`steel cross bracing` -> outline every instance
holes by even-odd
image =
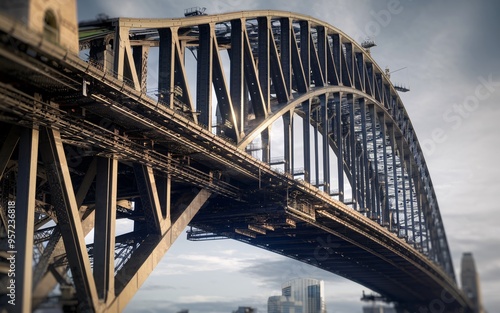
[[[15,200],[20,212],[17,221],[23,231],[18,238],[20,277],[26,287],[20,294],[18,312],[27,312],[43,303],[56,285],[67,291],[58,298],[61,304],[90,312],[121,311],[188,223],[198,228],[189,233],[191,240],[232,238],[300,260],[361,283],[408,310],[424,306],[447,291],[452,299],[446,310],[470,309],[470,303],[456,286],[450,253],[434,190],[416,135],[401,101],[389,79],[362,47],[336,28],[313,18],[287,12],[256,11],[176,19],[112,19],[80,24],[80,49],[89,56],[85,61],[3,16],[0,20],[0,98],[2,146],[0,152],[2,239],[2,251],[8,251],[6,235],[8,201]],[[155,90],[149,93],[148,68],[158,66]],[[123,220],[133,221],[133,227],[119,235],[118,230]],[[277,136],[284,143],[278,158],[272,143]],[[283,124],[282,134],[270,131],[277,120]],[[86,235],[94,228],[94,240],[87,244]]]

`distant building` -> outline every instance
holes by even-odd
[[[474,313],[482,313],[484,312],[482,304],[481,293],[480,289],[479,276],[476,270],[475,264],[472,253],[464,253],[462,257],[461,264],[461,283],[462,289],[474,305]]]
[[[257,309],[256,309],[249,307],[240,307],[235,311],[232,312],[235,313],[257,313]]]
[[[364,306],[363,309],[363,313],[396,313],[396,312],[395,308],[386,306],[378,305],[372,304],[374,305]]]
[[[297,304],[300,302],[302,303],[302,313],[326,313],[326,307],[324,297],[324,282],[320,280],[308,278],[301,278],[299,279],[294,279],[282,284],[282,295],[289,298]]]
[[[282,284],[282,295],[269,297],[268,302],[268,313],[326,313],[326,309],[324,297],[324,282],[320,280],[305,278],[295,279]]]
[[[282,301],[286,300],[285,299],[285,297],[281,296],[272,296],[268,298],[268,308],[267,312],[270,313],[282,313]]]

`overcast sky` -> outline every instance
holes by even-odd
[[[500,64],[498,57],[500,49],[500,3],[495,1],[469,1],[465,0],[413,1],[409,0],[373,1],[363,0],[287,1],[255,0],[251,1],[153,0],[134,1],[130,0],[80,1],[79,7],[79,20],[90,20],[101,12],[113,17],[181,17],[185,8],[196,6],[206,7],[209,14],[252,9],[276,9],[303,13],[323,20],[340,29],[358,41],[370,35],[376,42],[378,47],[372,48],[372,55],[382,68],[388,66],[392,70],[407,68],[392,75],[392,82],[410,85],[411,91],[401,95],[424,151],[427,163],[436,191],[458,278],[461,253],[468,251],[473,252],[480,275],[485,308],[491,313],[500,311],[500,236],[499,219],[500,168],[498,161],[500,146]],[[324,279],[328,312],[361,312],[360,295],[365,288],[339,277],[247,245],[228,240],[212,242],[188,242],[183,235],[174,245],[127,307],[126,312],[176,312],[183,308],[195,312],[230,312],[240,306],[254,306],[262,313],[267,311],[266,303],[269,296],[280,294],[280,284],[289,278],[307,276]],[[387,15],[389,4],[395,2],[391,13]]]

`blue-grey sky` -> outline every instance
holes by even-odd
[[[281,1],[261,0],[246,1],[158,0],[102,0],[78,1],[79,20],[90,20],[100,13],[105,13],[112,17],[181,17],[185,8],[197,6],[206,7],[209,14],[252,9],[272,9],[299,12],[324,20],[359,41],[368,36],[376,41],[378,47],[372,48],[372,56],[382,68],[388,67],[392,70],[407,67],[392,75],[392,82],[410,85],[411,91],[401,95],[421,143],[436,191],[458,277],[461,253],[468,251],[473,252],[481,279],[483,300],[488,312],[500,312],[500,239],[498,194],[500,190],[498,158],[500,154],[500,133],[497,128],[500,120],[500,35],[499,3],[495,1],[439,0],[435,1],[387,0],[374,1],[366,0]],[[126,312],[176,312],[184,307],[192,312],[230,312],[240,306],[253,306],[266,313],[267,297],[280,293],[279,285],[287,279],[298,276],[309,276],[324,279],[328,312],[362,312],[360,298],[363,287],[335,276],[271,253],[230,240],[210,242],[187,242],[184,235],[174,245],[127,307]]]

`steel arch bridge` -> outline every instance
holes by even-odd
[[[89,57],[82,59],[3,15],[0,21],[0,102],[1,118],[0,183],[1,187],[2,305],[8,307],[10,250],[9,221],[15,206],[16,234],[16,312],[26,312],[53,300],[49,295],[56,286],[61,290],[60,303],[86,312],[120,312],[179,235],[190,224],[189,240],[231,238],[303,261],[366,286],[397,304],[400,311],[427,308],[449,312],[470,311],[471,303],[456,285],[451,257],[432,182],[410,119],[389,77],[372,59],[369,52],[341,31],[320,20],[290,12],[252,11],[174,19],[104,19],[80,24],[80,51]],[[148,91],[148,78],[158,81],[153,94]],[[94,229],[93,241],[84,239]]]

